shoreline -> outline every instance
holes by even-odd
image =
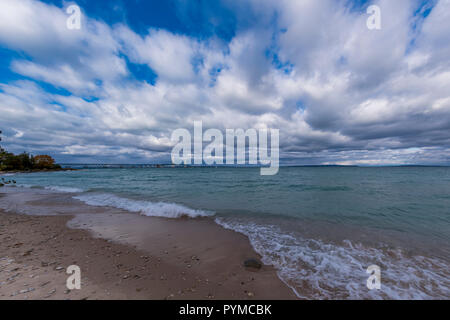
[[[447,246],[440,247],[416,237],[349,226],[282,220],[274,222],[264,220],[228,218],[224,215],[205,216],[184,210],[191,210],[182,206],[161,207],[150,201],[127,202],[127,198],[117,198],[112,194],[93,193],[91,197],[81,197],[79,192],[26,185],[22,187],[8,187],[0,189],[0,210],[35,219],[21,222],[26,226],[21,230],[16,223],[7,228],[1,223],[13,218],[0,218],[0,241],[4,241],[3,235],[18,235],[30,238],[10,244],[36,242],[40,232],[45,236],[49,233],[64,234],[77,231],[86,232],[87,236],[77,236],[53,245],[59,252],[57,256],[50,252],[50,263],[59,263],[61,252],[69,252],[78,257],[73,261],[89,261],[93,255],[96,264],[117,267],[105,272],[113,276],[105,279],[101,268],[91,277],[98,283],[114,283],[114,295],[121,299],[126,291],[124,287],[134,269],[133,264],[113,261],[116,254],[132,253],[143,273],[136,275],[137,282],[156,289],[157,293],[136,296],[135,290],[143,291],[141,287],[133,287],[128,299],[259,299],[422,299],[438,299],[448,297],[448,261]],[[383,282],[387,291],[368,291],[366,285],[366,266],[375,265],[383,266]],[[109,254],[107,246],[97,244],[93,253],[91,244],[78,249],[78,241],[82,240],[101,240],[126,247]],[[242,264],[249,259],[259,259],[272,266],[265,266],[259,271],[245,269]],[[140,264],[140,258],[147,256],[158,262],[149,269]],[[408,279],[397,277],[413,266],[413,271]],[[62,227],[53,227],[55,217],[66,221]],[[68,277],[64,273],[58,285],[61,290],[65,288],[64,279]],[[110,299],[94,293],[88,299]],[[0,255],[0,269],[3,261],[9,261],[10,257]],[[47,229],[33,229],[42,222]],[[3,286],[6,278],[0,278],[0,294]],[[16,252],[20,263],[26,248],[22,253]],[[286,239],[280,238],[280,231],[285,231]],[[2,253],[12,249],[0,247]],[[70,260],[59,269],[70,265]],[[127,266],[123,275],[121,266]],[[323,238],[324,229],[328,235]],[[39,267],[40,260],[33,267]],[[82,273],[86,271],[83,264]]]
[[[79,171],[79,169],[69,168],[59,168],[55,169],[40,169],[22,170],[18,170],[4,171],[0,171],[0,177],[1,175],[10,174],[17,174],[30,173],[49,172],[71,171]]]
[[[0,299],[171,299],[184,300],[233,299],[238,300],[297,299],[292,290],[279,279],[273,267],[263,265],[260,270],[244,268],[243,262],[247,259],[260,259],[246,236],[223,228],[207,218],[191,219],[170,219],[142,216],[131,213],[119,212],[110,208],[94,208],[96,212],[75,214],[29,215],[0,211]],[[81,268],[82,289],[69,291],[65,283],[68,276],[65,271],[68,266],[74,264]],[[85,206],[79,206],[78,210],[82,212]]]

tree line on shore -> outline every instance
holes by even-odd
[[[21,171],[44,170],[53,170],[61,168],[54,160],[51,156],[45,155],[40,155],[34,156],[26,152],[18,155],[8,152],[0,146],[0,171]],[[0,130],[0,135],[2,132]],[[2,140],[0,136],[0,141]]]

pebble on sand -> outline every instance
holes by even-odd
[[[256,269],[258,270],[262,268],[262,264],[259,260],[255,259],[249,259],[244,261],[244,266],[247,268]]]

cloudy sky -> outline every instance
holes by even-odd
[[[450,164],[450,0],[374,0],[176,0],[158,1],[130,0],[76,1],[82,11],[81,30],[68,29],[66,7],[75,3],[58,0],[0,0],[0,128],[3,132],[3,145],[10,151],[52,154],[59,162],[86,163],[150,163],[170,161],[171,133],[176,128],[192,129],[194,121],[202,121],[206,128],[280,128],[281,164],[356,164],[367,165],[412,164]],[[381,8],[381,30],[369,30],[366,23],[369,16],[366,11],[371,4]]]

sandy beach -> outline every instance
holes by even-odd
[[[22,199],[24,206],[16,205],[17,211],[25,207],[28,214],[14,212],[10,210],[0,210],[0,299],[220,299],[296,299],[295,295],[277,276],[274,267],[264,265],[260,270],[244,268],[243,262],[247,259],[260,259],[245,236],[222,228],[209,219],[170,219],[147,217],[106,208],[99,209],[73,202],[64,203],[64,195],[27,193],[17,191],[0,194],[0,201],[4,204],[15,197]],[[66,267],[77,264],[81,269],[81,290],[68,290],[66,286]],[[77,206],[80,214],[72,215],[61,213],[61,207],[73,213]],[[34,207],[40,215],[31,215]],[[49,214],[43,214],[45,207]]]

